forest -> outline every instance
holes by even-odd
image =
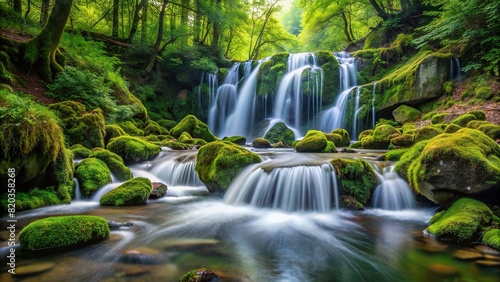
[[[0,201],[2,209],[0,221],[10,227],[0,233],[0,281],[56,280],[62,277],[77,281],[420,281],[497,281],[500,269],[500,0],[0,0]]]

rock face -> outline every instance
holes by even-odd
[[[215,192],[227,189],[230,183],[238,174],[242,169],[248,165],[261,162],[261,158],[256,154],[231,142],[221,141],[217,141],[206,144],[199,149],[195,169],[202,182],[204,182],[210,192]]]
[[[34,221],[21,230],[19,237],[19,241],[22,249],[34,250],[47,249],[49,250],[54,248],[73,247],[86,245],[90,243],[101,241],[109,237],[110,233],[110,229],[107,222],[104,218],[96,216],[78,215],[73,216],[65,216],[51,217]]]
[[[412,188],[432,201],[439,204],[448,205],[463,195],[479,196],[486,193],[495,193],[500,185],[500,147],[490,138],[480,131],[467,128],[463,128],[454,133],[444,133],[426,141],[425,145],[418,143],[401,157],[401,161],[397,165],[396,169],[400,175],[406,176]]]
[[[124,183],[116,188],[103,195],[100,200],[100,204],[106,206],[126,206],[139,205],[146,204],[147,200],[150,195],[152,190],[152,186],[151,181],[147,178],[142,177],[138,177]]]

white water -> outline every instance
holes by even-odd
[[[414,195],[411,189],[408,185],[405,180],[400,177],[394,170],[394,166],[385,167],[381,171],[376,165],[374,169],[381,184],[377,186],[374,192],[372,204],[374,208],[379,208],[385,210],[394,210],[396,211],[410,209],[416,209],[417,207]]]
[[[371,112],[372,110],[372,129],[375,129],[376,120],[375,103],[375,97],[376,89],[377,81],[373,82],[372,97],[371,105],[372,107]]]
[[[217,135],[224,129],[226,118],[234,111],[237,98],[237,85],[239,81],[239,71],[240,63],[235,63],[230,69],[222,85],[216,89],[212,89],[209,93],[210,98],[208,106],[209,108],[208,121],[208,125],[212,132]],[[210,85],[216,85],[213,81]]]
[[[164,183],[168,186],[177,186],[181,185],[186,186],[202,186],[203,184],[198,177],[197,173],[195,171],[195,161],[181,162],[173,160],[168,160],[158,164],[151,169],[150,173],[157,177]]]
[[[353,127],[350,137],[351,135],[351,141],[357,141],[358,131],[357,124],[358,126],[358,115],[362,108],[360,105],[359,101],[360,99],[361,87],[357,87],[356,96],[355,108],[355,112],[353,120]]]
[[[74,181],[75,183],[74,198],[75,201],[80,201],[82,198],[80,186],[78,179],[75,176]]]

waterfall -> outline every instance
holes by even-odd
[[[373,82],[372,97],[371,106],[372,104],[372,129],[375,129],[376,120],[375,111],[375,94],[377,82],[375,82],[377,81]]]
[[[240,63],[235,63],[230,69],[226,77],[221,86],[209,92],[209,108],[208,121],[207,123],[212,132],[213,132],[217,135],[220,131],[224,129],[226,119],[234,110],[237,98],[237,85],[239,78],[239,69]],[[211,85],[215,85],[213,82]]]
[[[350,136],[352,141],[356,141],[357,140],[358,132],[357,124],[358,122],[358,115],[362,108],[359,104],[361,89],[361,87],[357,87],[357,91],[355,103],[355,112],[353,120],[353,127],[352,132]]]
[[[356,86],[357,82],[356,77],[356,67],[354,58],[345,52],[334,53],[339,63],[341,92],[337,98],[333,106],[322,113],[320,123],[320,131],[329,132],[334,129],[343,127],[343,123],[345,122],[344,117],[346,110],[349,95]]]
[[[462,80],[461,75],[460,62],[458,58],[454,56],[450,59],[450,80],[455,80],[460,82]]]
[[[304,165],[289,167],[275,167],[269,172],[265,163],[252,166],[243,171],[232,183],[225,195],[224,200],[227,204],[236,205],[247,204],[257,207],[277,209],[290,212],[295,211],[311,211],[326,212],[331,210],[332,206],[338,207],[338,186],[334,168],[329,164],[318,165],[314,166]]]
[[[195,171],[195,161],[182,162],[169,160],[158,164],[151,169],[150,173],[154,175],[160,179],[168,186],[202,186],[204,185],[198,177],[197,173]]]
[[[74,195],[74,199],[75,201],[79,201],[83,199],[82,198],[80,186],[78,179],[75,177],[74,179],[73,177],[75,184]]]
[[[417,207],[413,192],[404,179],[401,178],[394,170],[394,166],[386,167],[381,170],[376,166],[373,167],[381,184],[376,187],[373,198],[373,207],[388,210],[395,210],[414,209]]]
[[[216,74],[207,73],[203,72],[200,83],[200,87],[198,88],[197,103],[197,108],[198,112],[201,116],[205,116],[204,111],[205,107],[203,105],[203,89],[201,86],[205,82],[205,80],[208,85],[207,93],[208,99],[208,105],[209,113],[212,106],[214,100],[216,96],[216,90],[218,86],[218,80]]]

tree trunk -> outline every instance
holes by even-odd
[[[40,26],[45,26],[45,23],[46,25],[49,14],[49,12],[50,0],[42,0],[41,6],[40,21]]]
[[[43,80],[47,82],[51,82],[54,76],[58,71],[62,70],[61,61],[62,56],[59,51],[58,48],[60,41],[62,35],[72,7],[73,0],[56,0],[52,11],[46,25],[36,37],[20,45],[20,49],[24,52],[24,59],[31,67],[35,67]]]
[[[113,4],[112,23],[112,36],[114,37],[118,37],[119,21],[119,0],[113,0]]]
[[[369,0],[370,3],[374,8],[377,13],[378,16],[385,20],[389,18],[389,14],[386,13],[380,6],[376,1],[377,0]]]
[[[24,18],[27,18],[29,14],[31,11],[31,0],[28,0],[27,3],[27,9],[25,13]]]
[[[349,31],[349,24],[346,16],[344,12],[342,10],[341,15],[341,17],[343,21],[344,27],[343,25],[343,29],[349,43],[353,43],[354,41],[354,40],[351,36],[350,32]]]
[[[213,21],[212,34],[212,39],[211,46],[213,49],[217,49],[219,47],[219,43],[221,27],[220,19],[219,18],[217,13],[216,17],[218,17]],[[216,3],[217,11],[220,11],[221,7],[221,4],[222,0],[216,0]]]
[[[169,0],[164,0],[162,4],[159,16],[159,25],[158,29],[157,38],[148,64],[143,74],[143,76],[149,74],[152,70],[156,61],[158,54],[160,50],[160,46],[163,38],[164,28],[165,9],[169,2]]]
[[[128,37],[126,41],[128,43],[132,43],[133,37],[134,37],[137,30],[140,18],[140,12],[146,4],[146,0],[141,0],[137,6],[136,4],[136,8],[134,12],[132,24],[130,32]]]
[[[141,40],[140,38],[141,44],[143,44],[146,42],[147,28],[148,9],[148,5],[147,0],[144,6],[141,18]]]
[[[200,29],[201,23],[201,13],[199,0],[196,0],[196,10],[193,27],[193,41],[199,43],[200,39],[200,35],[201,27]]]
[[[189,10],[186,8],[190,6],[189,5],[190,0],[182,0],[181,20],[181,27],[185,27],[186,28],[186,32],[184,33],[189,33],[189,24],[188,22]],[[188,40],[188,36],[182,36],[180,40],[180,45],[184,46],[187,45]]]
[[[13,3],[13,5],[14,11],[20,15],[22,14],[22,0],[14,0]]]

